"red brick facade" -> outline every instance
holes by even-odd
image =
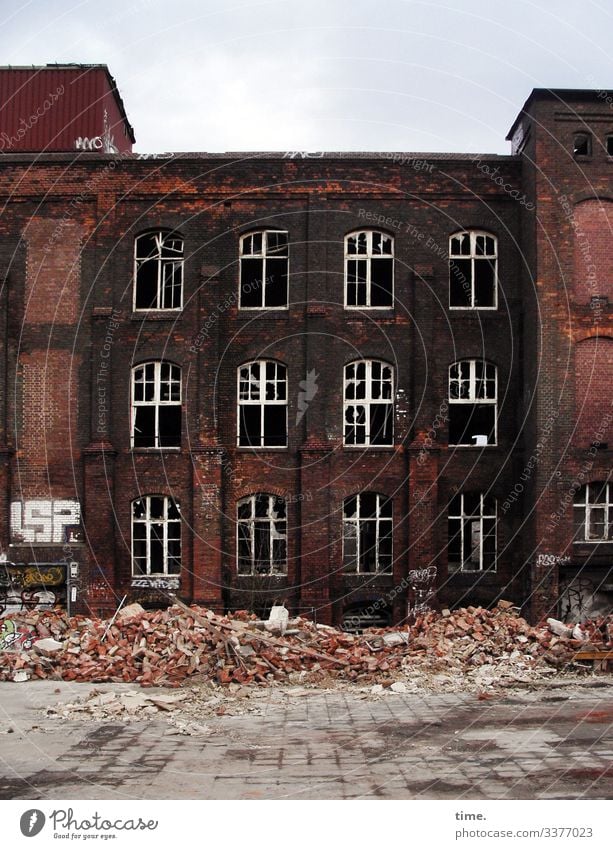
[[[181,524],[179,595],[219,610],[243,607],[264,611],[275,600],[284,600],[292,610],[337,624],[353,612],[397,623],[419,604],[490,604],[500,597],[512,599],[534,618],[555,611],[559,596],[574,573],[588,574],[605,595],[613,543],[573,543],[572,502],[563,501],[573,482],[607,481],[611,469],[610,422],[597,429],[610,410],[611,344],[610,280],[600,225],[609,220],[594,198],[609,197],[611,159],[603,147],[605,106],[593,92],[560,100],[535,91],[518,120],[528,141],[512,156],[329,154],[125,156],[5,156],[0,164],[3,346],[0,361],[7,389],[1,402],[0,546],[10,562],[78,562],[77,606],[110,612],[125,594],[148,604],[164,603],[171,574],[134,575],[132,503],[146,496],[170,497],[179,505]],[[237,446],[237,369],[259,359],[281,363],[287,370],[287,448]],[[181,368],[181,446],[161,448],[131,447],[131,369],[162,360]],[[377,360],[393,367],[393,440],[391,444],[354,447],[344,444],[344,368],[356,360]],[[183,304],[181,310],[134,310],[134,238],[146,231],[178,232],[184,241]],[[245,310],[239,304],[239,248],[241,235],[262,230],[285,230],[289,246],[288,308]],[[449,446],[449,419],[461,412],[449,396],[450,366],[458,361],[493,364],[497,369],[496,444]],[[345,236],[374,228],[394,238],[394,299],[388,308],[351,310],[345,306]],[[239,574],[237,504],[259,492],[285,499],[286,574]],[[491,309],[449,309],[449,238],[459,231],[486,233],[498,239],[497,304]],[[378,527],[377,558],[391,545],[391,569],[361,573],[347,571],[343,506],[358,494],[371,492],[391,501],[391,544]],[[487,567],[487,521],[462,520],[464,565],[452,564],[449,512],[469,493],[483,494],[495,511],[495,563]],[[573,219],[589,234],[603,285],[594,292],[582,282]],[[595,114],[593,154],[580,168],[571,151],[577,112],[587,124]]]

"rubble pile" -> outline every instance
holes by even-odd
[[[370,629],[357,635],[301,619],[289,620],[284,608],[274,608],[270,621],[262,622],[245,612],[223,617],[203,608],[189,607],[178,602],[165,610],[146,611],[136,603],[122,610],[113,622],[80,616],[68,618],[61,611],[33,611],[11,616],[19,626],[32,634],[32,646],[26,650],[0,653],[0,680],[50,679],[94,683],[136,683],[144,687],[178,687],[188,679],[228,684],[316,682],[334,679],[361,684],[399,686],[424,671],[473,673],[480,668],[519,679],[530,670],[550,671],[568,665],[579,648],[607,649],[613,646],[613,617],[570,627],[549,619],[549,625],[531,627],[508,602],[502,601],[492,610],[472,607],[421,615],[409,629]],[[145,705],[155,711],[164,709],[152,702]]]

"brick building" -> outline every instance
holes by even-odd
[[[168,590],[217,610],[247,607],[264,612],[275,599],[322,622],[399,622],[421,605],[491,604],[501,597],[512,599],[532,618],[557,612],[569,616],[611,607],[613,587],[613,413],[613,277],[608,247],[613,221],[613,93],[534,89],[511,129],[511,155],[352,153],[251,153],[142,155],[96,148],[51,153],[42,134],[36,154],[4,149],[0,163],[3,393],[0,398],[0,544],[5,560],[4,605],[71,600],[79,608],[108,614],[124,596],[151,605],[166,603]],[[109,86],[125,125],[114,136],[134,140],[115,86]],[[75,125],[76,138],[93,137]]]

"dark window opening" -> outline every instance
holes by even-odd
[[[184,248],[183,239],[175,234],[162,231],[144,234],[135,239],[135,277],[134,308],[138,310],[143,309],[175,310],[182,307],[183,265]]]
[[[573,154],[575,157],[591,155],[591,136],[586,133],[579,133],[574,135]]]
[[[238,445],[246,447],[287,447],[287,374],[285,365],[271,361],[257,361],[238,367]]]
[[[359,573],[392,572],[392,541],[393,531],[391,499],[375,493],[362,493],[344,500],[343,509],[343,555],[344,571],[351,573]]]
[[[451,404],[449,408],[449,445],[474,445],[479,444],[475,438],[477,436],[487,436],[487,444],[495,444],[496,440],[496,410],[494,405],[466,404]]]
[[[285,574],[287,570],[287,532],[286,507],[284,499],[277,496],[260,493],[241,500],[237,506],[237,563],[238,573],[242,575],[272,575]]]
[[[240,245],[240,308],[247,309],[286,308],[288,303],[288,273],[289,255],[288,234],[284,231],[263,231],[242,237]]]
[[[609,135],[606,139],[606,145],[607,155],[609,156],[613,156],[613,135]]]

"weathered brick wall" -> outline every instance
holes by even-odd
[[[79,386],[67,399],[75,432],[55,412],[48,447],[66,452],[65,464],[82,490],[84,520],[93,554],[90,603],[95,610],[110,610],[125,592],[152,602],[165,596],[131,587],[130,504],[142,494],[170,494],[180,503],[184,525],[181,594],[220,609],[256,598],[286,598],[294,609],[314,611],[321,621],[340,620],[348,604],[388,599],[398,620],[406,613],[408,571],[435,564],[441,596],[446,603],[491,601],[503,592],[519,601],[523,551],[515,508],[500,516],[499,565],[495,575],[446,575],[447,501],[460,490],[493,491],[501,503],[512,487],[521,419],[521,206],[482,167],[487,160],[433,160],[432,169],[367,157],[308,161],[245,159],[241,164],[207,159],[117,160],[115,165],[85,161],[69,167],[44,160],[19,172],[19,191],[54,193],[53,220],[70,213],[69,224],[62,228],[62,247],[44,260],[51,279],[38,291],[44,268],[28,272],[22,286],[34,295],[25,313],[38,318],[32,341],[50,338],[51,364],[62,371],[56,390],[66,399],[67,366]],[[236,448],[236,369],[241,363],[257,358],[274,358],[287,364],[289,380],[289,449],[257,452]],[[181,452],[130,451],[130,371],[134,364],[162,357],[182,367],[184,404]],[[394,366],[397,398],[394,449],[345,449],[342,445],[343,366],[364,356],[384,359]],[[495,362],[499,377],[498,448],[449,450],[446,414],[449,363],[474,356]],[[257,587],[236,575],[236,500],[255,491],[275,493],[288,498],[288,576]],[[132,312],[133,238],[145,229],[177,228],[185,238],[184,310],[179,315],[144,318]],[[290,244],[290,309],[273,313],[245,313],[237,308],[239,236],[247,230],[269,226],[288,229]],[[362,315],[343,309],[343,239],[350,230],[379,226],[395,237],[395,309]],[[346,576],[342,570],[342,499],[367,489],[394,498],[394,570],[392,576]],[[499,310],[488,313],[462,314],[448,309],[447,245],[450,233],[475,226],[499,236]],[[508,184],[522,188],[519,160],[492,157],[489,167]],[[53,226],[33,213],[12,227],[17,236],[27,223],[40,248]],[[316,390],[300,420],[300,382],[314,372]],[[15,175],[0,174],[0,189],[13,191]],[[428,433],[430,460],[418,466]]]

